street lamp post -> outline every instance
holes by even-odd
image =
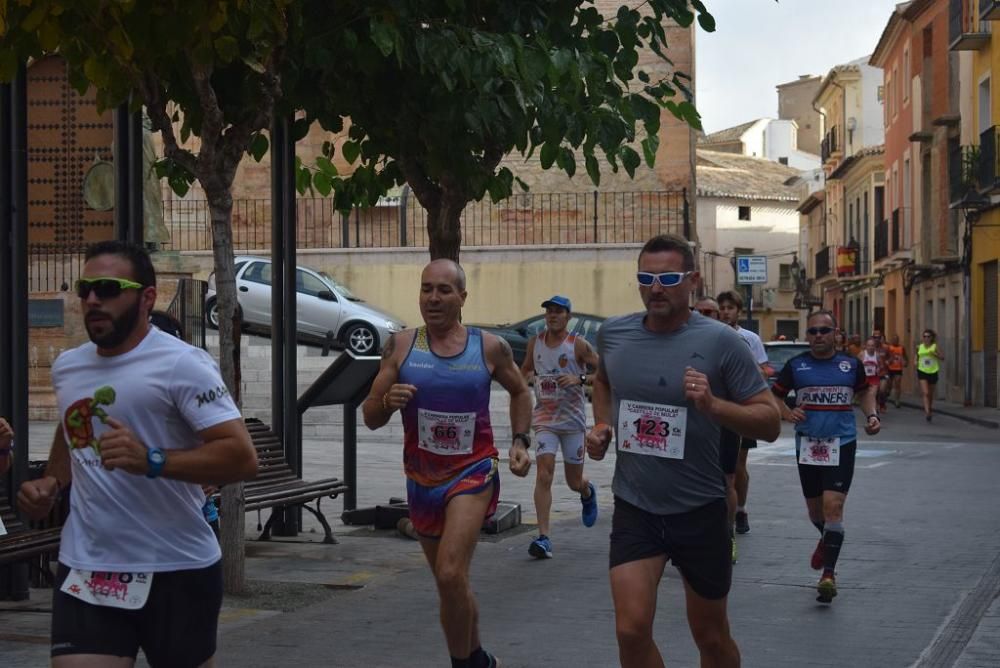
[[[970,186],[961,200],[955,204],[954,208],[961,212],[964,218],[964,227],[961,264],[963,275],[963,296],[965,315],[965,344],[963,357],[964,367],[964,405],[969,406],[973,405],[972,358],[971,274],[972,254],[972,228],[980,216],[981,211],[991,205],[990,199],[980,194],[974,186]]]

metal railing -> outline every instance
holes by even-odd
[[[518,194],[496,204],[488,201],[471,202],[461,216],[462,247],[640,243],[657,234],[670,232],[690,238],[690,216],[686,190],[667,191],[553,193],[530,193]],[[345,216],[335,211],[330,198],[301,198],[297,200],[297,248],[383,248],[428,246],[427,213],[412,196],[381,206],[355,209]],[[164,222],[171,238],[162,249],[180,251],[212,249],[212,233],[207,200],[180,200],[164,201]],[[234,247],[237,251],[267,250],[271,245],[271,205],[269,199],[234,200],[232,219]]]
[[[207,290],[207,282],[195,279],[185,278],[180,278],[174,298],[166,310],[172,316],[181,324],[182,337],[187,343],[206,349],[206,322],[204,310],[205,298]]]
[[[30,243],[28,247],[28,288],[30,293],[47,292],[65,292],[73,289],[76,279],[80,277],[84,263],[85,244]]]

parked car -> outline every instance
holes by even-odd
[[[808,343],[799,341],[770,341],[763,344],[768,357],[767,366],[768,381],[769,386],[773,386],[777,376],[783,368],[788,360],[811,349]],[[786,404],[791,408],[795,406],[795,393],[793,389],[785,398]]]
[[[520,367],[525,357],[528,340],[542,331],[545,327],[545,314],[542,313],[511,324],[493,325],[473,325],[502,338],[510,344],[515,362]],[[569,332],[582,336],[596,349],[597,343],[597,333],[605,319],[604,317],[585,313],[572,313],[567,328]]]
[[[374,355],[384,346],[391,334],[405,328],[405,324],[398,318],[364,301],[324,272],[304,266],[296,266],[297,328],[301,338],[323,342],[331,331],[336,342],[358,355]],[[237,297],[244,325],[271,329],[271,259],[262,257],[237,256],[235,260]],[[214,272],[209,278],[205,308],[210,327],[219,328]]]

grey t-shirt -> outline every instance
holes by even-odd
[[[731,327],[696,313],[680,329],[667,333],[653,333],[644,326],[645,312],[609,318],[599,330],[598,345],[601,366],[611,385],[615,426],[617,461],[612,490],[616,496],[648,512],[663,515],[686,512],[725,497],[725,480],[719,461],[719,424],[698,410],[685,397],[683,378],[688,366],[708,376],[714,396],[740,403],[768,388],[748,347]],[[623,449],[620,410],[622,401],[637,402],[687,408],[683,459],[665,458]]]

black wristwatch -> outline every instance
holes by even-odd
[[[880,420],[880,418],[878,414],[876,413],[874,413],[867,416],[867,419],[869,419],[873,417]]]
[[[526,448],[530,448],[531,444],[531,439],[528,433],[518,432],[520,433],[514,433],[512,437],[512,441],[516,441],[520,440]]]
[[[580,374],[579,378],[581,382],[581,385],[585,385],[587,381],[587,377],[586,374]]]

